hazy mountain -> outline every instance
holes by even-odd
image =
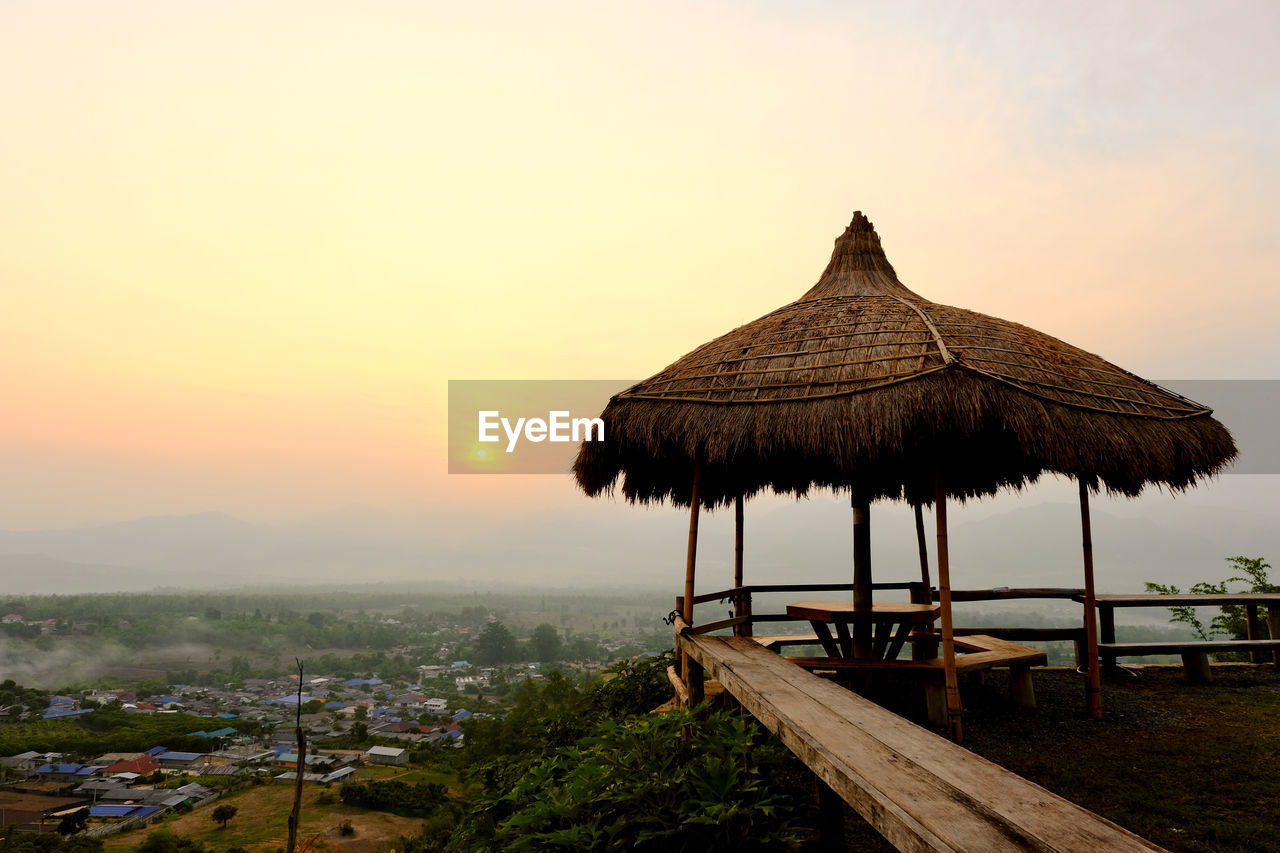
[[[646,511],[602,502],[520,519],[451,513],[402,515],[357,507],[295,525],[260,525],[215,512],[169,517],[149,517],[100,526],[0,533],[0,588],[13,592],[70,592],[279,583],[359,583],[383,581],[656,586],[676,592],[683,579],[688,517],[670,508]],[[1280,557],[1280,533],[1270,515],[1195,504],[1098,504],[1093,513],[1098,585],[1102,591],[1140,591],[1145,580],[1159,580],[1181,585],[1225,576],[1227,555]],[[950,530],[953,586],[1080,586],[1081,554],[1078,508],[1073,504],[1041,502],[983,516],[957,507]],[[847,581],[851,574],[850,508],[840,500],[827,498],[747,507],[745,574],[748,582]],[[877,580],[914,580],[920,572],[911,510],[899,504],[873,506],[873,558]],[[731,586],[733,549],[732,512],[704,513],[699,546],[699,588]],[[933,559],[932,516],[926,511],[929,553]]]

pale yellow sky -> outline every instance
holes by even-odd
[[[1153,378],[1274,378],[1278,371],[1277,62],[1269,48],[1277,16],[1266,4],[1166,6],[1087,4],[1049,11],[993,2],[965,6],[816,3],[178,3],[117,1],[0,4],[0,209],[4,418],[0,419],[1,529],[218,509],[256,519],[290,518],[350,503],[500,505],[578,501],[565,481],[445,475],[445,382],[451,378],[643,378],[699,343],[795,298],[813,283],[854,208],[872,217],[903,280],[924,296],[1034,325]]]

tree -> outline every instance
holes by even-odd
[[[63,817],[57,827],[58,834],[65,836],[73,835],[83,830],[87,822],[89,815],[89,810],[85,808],[68,814]]]
[[[224,830],[229,822],[238,812],[238,808],[228,804],[223,804],[216,807],[213,811],[211,815],[212,820],[219,823]]]
[[[488,624],[477,639],[475,649],[477,661],[483,664],[491,664],[507,662],[515,659],[517,646],[515,638],[501,621],[495,621]]]
[[[554,626],[548,623],[542,623],[535,627],[530,640],[530,644],[535,657],[539,662],[552,662],[558,660],[562,644],[561,638]]]

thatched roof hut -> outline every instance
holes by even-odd
[[[836,242],[831,260],[818,282],[799,299],[695,349],[655,375],[614,396],[605,411],[606,441],[583,444],[574,468],[579,485],[591,496],[610,490],[620,476],[628,500],[689,502],[691,460],[704,462],[701,502],[709,507],[764,490],[801,494],[813,487],[843,488],[855,481],[865,496],[931,501],[936,460],[942,460],[949,494],[962,498],[1034,482],[1043,471],[1065,474],[1131,496],[1150,483],[1181,489],[1225,466],[1237,453],[1229,432],[1201,405],[1136,376],[1092,354],[1026,326],[924,299],[900,283],[870,222],[859,212]]]
[[[1092,550],[1088,498],[1093,488],[1134,496],[1150,483],[1180,490],[1224,468],[1237,454],[1230,432],[1204,407],[1069,344],[1025,326],[923,299],[900,283],[870,222],[859,211],[838,241],[823,276],[800,299],[693,350],[660,372],[615,396],[604,411],[605,441],[583,443],[573,468],[578,482],[592,496],[611,490],[621,476],[624,497],[639,502],[668,500],[691,508],[683,620],[692,625],[699,508],[734,502],[736,513],[735,585],[742,586],[742,499],[765,489],[800,495],[817,486],[851,491],[854,534],[853,612],[873,613],[869,507],[876,498],[905,498],[915,506],[924,586],[930,582],[920,505],[932,503],[937,527],[937,573],[948,712],[956,739],[961,731],[951,609],[946,505],[948,497],[972,497],[1033,482],[1045,471],[1071,476],[1080,482],[1089,711],[1101,714]],[[855,625],[855,658],[871,647],[868,620]],[[689,660],[682,665],[691,693],[701,677]]]

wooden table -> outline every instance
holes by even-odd
[[[805,601],[787,605],[788,616],[809,620],[827,656],[855,659],[893,660],[897,657],[912,628],[931,624],[940,612],[940,605],[893,602],[874,602],[870,608],[856,609],[850,601]],[[870,642],[856,642],[860,637],[870,634]],[[831,637],[830,625],[835,625],[836,637]],[[850,625],[854,629],[851,636]]]

